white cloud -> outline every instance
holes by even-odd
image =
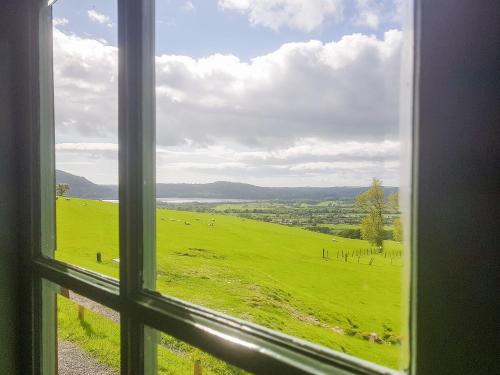
[[[262,185],[284,186],[291,185],[299,186],[308,185],[329,186],[342,184],[349,185],[367,185],[373,176],[381,177],[387,184],[398,185],[400,144],[396,141],[366,142],[327,142],[320,139],[298,139],[292,146],[272,150],[245,148],[235,145],[218,144],[204,147],[195,145],[170,147],[157,149],[157,158],[158,180],[164,182],[184,181],[189,182],[206,182],[221,180],[243,181]]]
[[[354,24],[374,29],[378,29],[381,24],[385,22],[391,22],[400,24],[402,21],[402,16],[404,4],[404,0],[356,0],[356,6],[357,12],[354,18]]]
[[[118,97],[117,93],[118,57],[118,51],[116,47],[110,46],[101,41],[61,32],[58,28],[53,28],[55,117],[58,141],[74,142],[75,138],[79,141],[93,142],[106,140],[113,141],[117,139],[117,109]]]
[[[54,18],[53,21],[53,26],[63,26],[69,23],[68,19],[64,18]]]
[[[96,22],[100,24],[104,24],[109,27],[112,27],[113,25],[109,16],[103,14],[98,12],[93,9],[87,11],[87,14],[90,19],[94,22]]]
[[[57,143],[56,146],[56,151],[73,152],[80,152],[84,151],[93,152],[109,151],[114,152],[118,152],[118,144],[114,143]]]
[[[343,14],[343,0],[218,0],[219,7],[224,10],[234,10],[246,15],[252,25],[258,25],[270,28],[277,31],[281,28],[286,27],[303,31],[310,32],[321,27],[327,19],[340,20]]]
[[[385,33],[383,38],[358,34],[349,35],[329,43],[315,41],[285,44],[275,51],[243,63],[237,56],[217,54],[198,59],[183,56],[163,55],[157,57],[157,107],[158,181],[206,182],[223,179],[266,185],[319,185],[367,185],[373,176],[381,177],[388,184],[397,184],[399,152],[398,131],[398,96],[401,32],[393,30]],[[54,28],[54,67],[58,167],[87,177],[100,183],[114,183],[117,175],[117,48],[97,40],[72,35]],[[97,174],[104,167],[108,173]]]
[[[325,43],[314,41],[303,43],[290,43],[269,54],[255,58],[246,63],[231,55],[213,55],[206,58],[198,59],[182,56],[165,55],[157,57],[157,102],[158,142],[168,145],[183,143],[186,138],[198,143],[207,144],[222,140],[261,146],[289,144],[297,138],[310,137],[338,140],[370,140],[396,136],[398,129],[398,95],[401,36],[399,31],[394,30],[386,32],[383,39],[359,34],[345,36],[337,42]]]
[[[180,6],[180,10],[185,13],[191,13],[196,11],[196,7],[194,5],[191,1],[186,1]]]

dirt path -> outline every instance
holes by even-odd
[[[119,372],[99,363],[93,358],[73,343],[60,340],[58,343],[58,375],[81,375],[85,374],[98,375],[119,375]]]
[[[98,314],[99,314],[115,323],[120,323],[120,316],[118,312],[89,299],[71,291],[69,291],[69,296],[72,301]]]

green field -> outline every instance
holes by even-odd
[[[373,255],[369,244],[365,241],[348,239],[309,231],[299,228],[218,214],[159,209],[157,213],[157,238],[158,288],[161,292],[247,320],[356,356],[393,368],[400,368],[402,331],[401,294],[402,258],[395,255],[401,252],[401,244],[390,241],[384,242],[385,253]],[[99,201],[59,198],[57,202],[57,232],[58,240],[57,259],[91,269],[114,277],[118,277],[118,264],[111,259],[118,258],[118,205]],[[96,263],[96,252],[102,252],[102,263]],[[376,343],[368,341],[369,334],[376,333]],[[323,258],[323,249],[328,250],[329,259]]]

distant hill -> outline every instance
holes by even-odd
[[[262,187],[249,184],[220,181],[211,183],[197,184],[173,183],[169,184],[157,183],[157,198],[202,198],[268,200],[318,200],[353,199],[361,192],[366,191],[368,187]],[[56,174],[56,183],[66,183],[70,185],[70,191],[68,196],[75,197],[98,199],[118,199],[118,190],[116,186],[102,185],[95,184],[83,177],[77,176],[58,170]],[[385,187],[385,193],[389,194],[399,190],[395,187]]]
[[[74,197],[94,199],[117,199],[118,196],[117,187],[113,186],[99,185],[94,183],[83,177],[77,176],[60,170],[56,170],[56,183],[65,183],[70,186],[70,190],[67,194],[67,196]]]

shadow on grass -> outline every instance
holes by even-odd
[[[92,328],[91,324],[87,322],[84,320],[80,320],[80,325],[84,331],[86,336],[90,337],[93,336],[98,336]]]

